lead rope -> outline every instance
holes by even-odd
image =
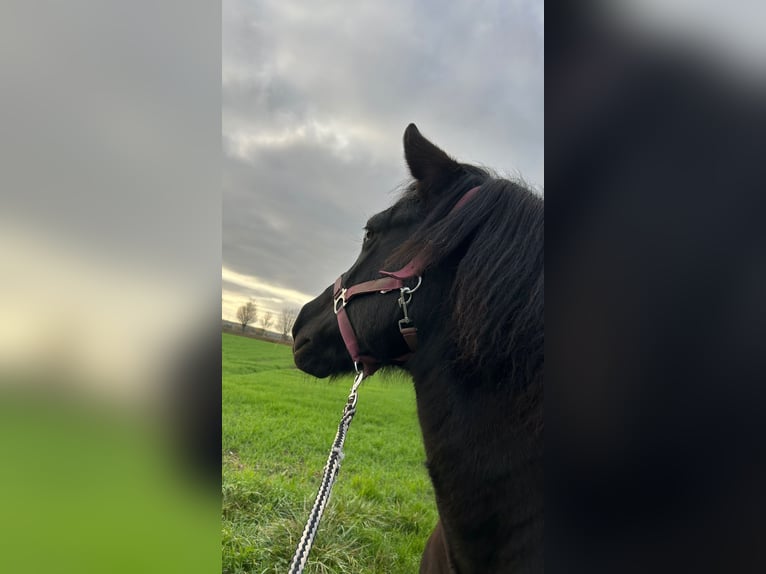
[[[336,480],[344,454],[342,449],[348,429],[355,413],[358,396],[357,389],[365,377],[364,370],[360,370],[355,362],[357,373],[345,406],[327,462],[324,468],[322,480],[312,509],[288,571],[289,574],[300,574],[304,569],[323,513],[330,495],[333,485]]]

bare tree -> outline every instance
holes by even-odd
[[[248,324],[256,321],[257,313],[257,309],[255,303],[251,300],[246,304],[238,308],[237,313],[237,318],[242,326],[243,333],[245,331]]]
[[[264,336],[266,332],[273,323],[274,321],[274,317],[271,311],[267,311],[262,315],[261,320],[262,328],[263,326]]]
[[[298,314],[298,310],[294,308],[283,308],[281,315],[281,326],[282,338],[286,341],[290,337],[291,331]]]

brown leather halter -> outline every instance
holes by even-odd
[[[383,270],[378,271],[384,277],[356,284],[345,289],[342,284],[342,275],[336,279],[333,291],[333,310],[336,315],[341,335],[357,370],[360,363],[363,367],[364,375],[370,377],[381,365],[381,361],[374,357],[361,354],[357,338],[345,308],[348,303],[356,296],[374,293],[385,294],[396,290],[400,292],[399,304],[403,311],[404,317],[399,322],[399,330],[408,346],[410,352],[395,359],[394,362],[399,363],[406,361],[417,349],[417,329],[409,317],[407,306],[413,293],[421,286],[422,272],[428,262],[422,251],[398,271],[390,272]],[[462,208],[479,191],[480,185],[466,192],[454,206],[448,216]],[[405,285],[405,281],[416,277],[418,278],[417,286],[410,288]]]

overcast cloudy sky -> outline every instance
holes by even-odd
[[[484,164],[509,175],[520,175],[540,191],[543,185],[543,0],[443,1],[330,1],[314,3],[279,0],[223,0],[223,317],[233,319],[237,307],[252,297],[260,308],[279,313],[284,306],[298,307],[321,291],[354,261],[361,245],[362,228],[368,217],[389,205],[408,176],[400,141],[407,123],[415,121],[422,133],[459,160]]]

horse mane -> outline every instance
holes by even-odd
[[[463,164],[461,177],[439,192],[438,199],[421,226],[393,257],[400,260],[423,252],[430,268],[447,261],[455,264],[455,277],[450,296],[459,362],[498,381],[510,380],[522,387],[542,377],[544,357],[544,201],[521,183],[499,178],[486,170]],[[448,213],[463,194],[476,185],[481,185],[480,191],[455,214]],[[404,195],[419,194],[416,182]]]

